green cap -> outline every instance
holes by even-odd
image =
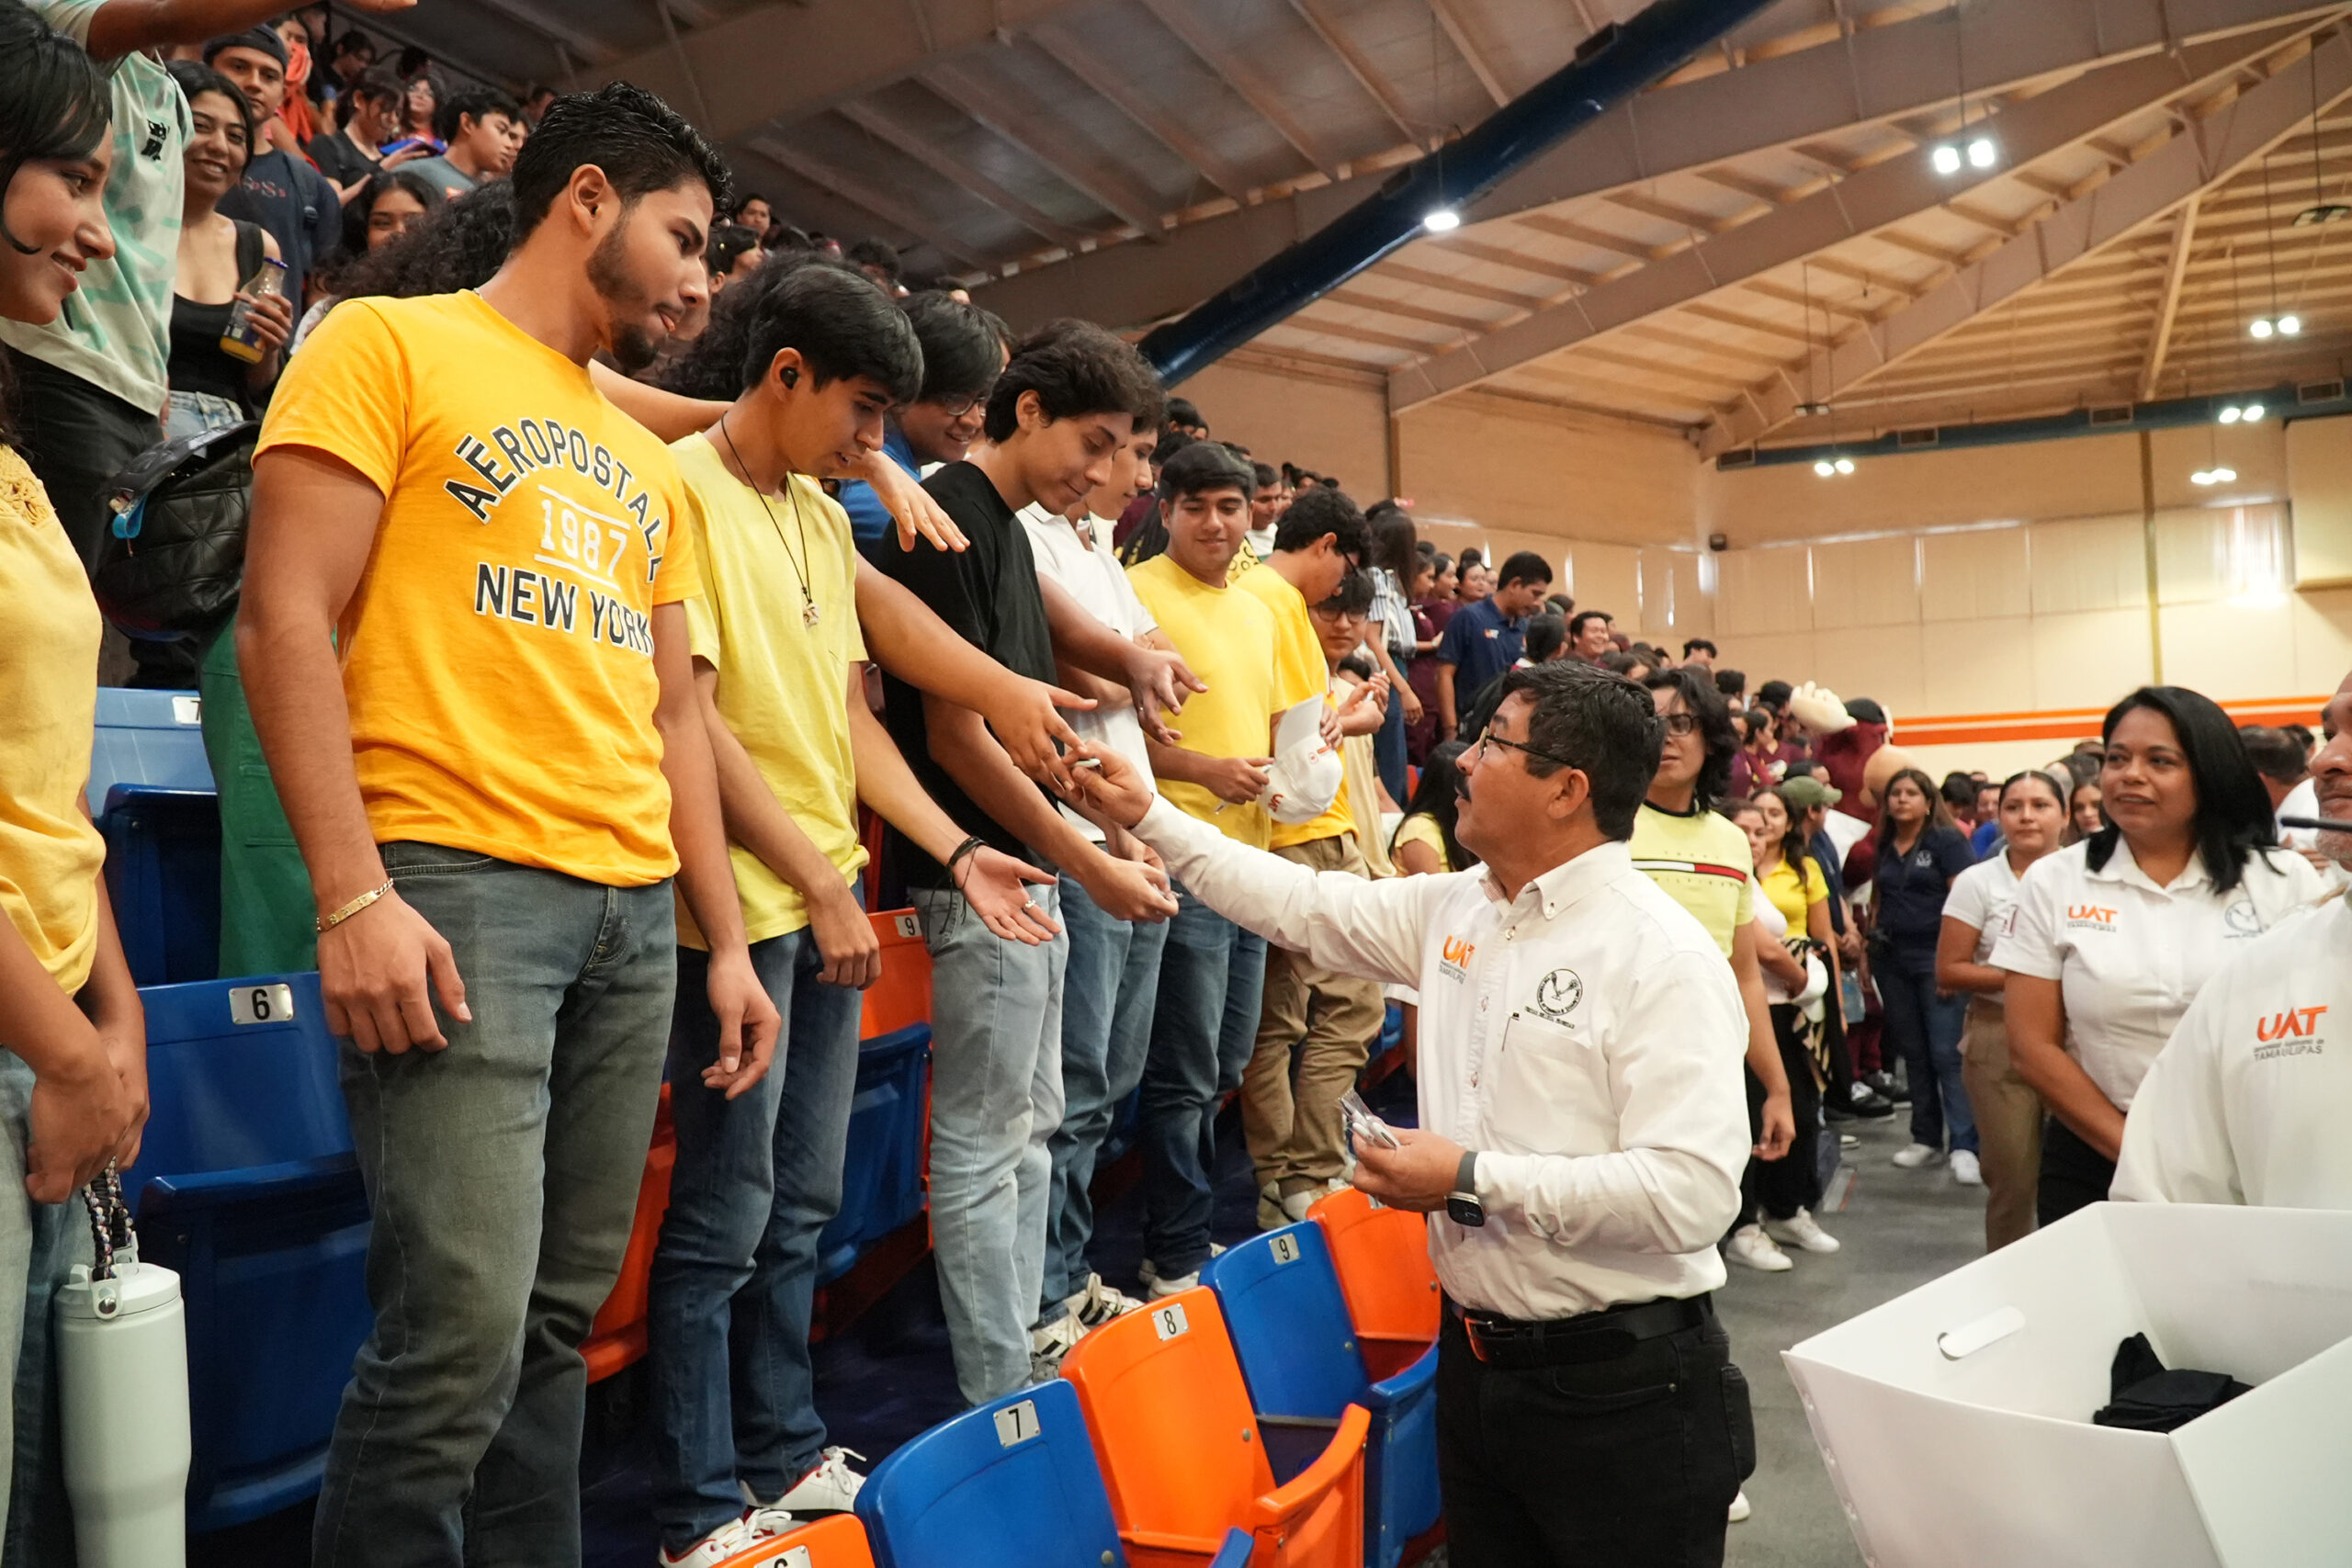
[[[1825,807],[1835,805],[1842,796],[1841,791],[1809,774],[1785,781],[1779,787],[1783,798],[1791,804],[1803,808]]]

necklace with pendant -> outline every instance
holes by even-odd
[[[786,492],[791,506],[800,541],[800,554],[796,557],[765,495],[752,479],[748,466],[741,458],[722,413],[718,423],[720,433],[746,483],[759,500],[797,576],[803,604],[801,618],[805,626],[814,629],[820,623],[820,610],[811,592],[809,574],[804,563],[809,555],[805,525],[796,490],[791,485],[788,474],[786,479]]]

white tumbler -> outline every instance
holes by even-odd
[[[187,1343],[178,1275],[166,1268],[133,1261],[128,1250],[114,1256],[114,1277],[92,1281],[87,1266],[77,1266],[54,1298],[65,1480],[74,1512],[81,1568],[182,1568],[186,1561],[186,1490],[191,1455]]]

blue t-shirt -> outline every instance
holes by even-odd
[[[1976,863],[1964,836],[1953,826],[1930,826],[1906,854],[1896,856],[1890,841],[1881,850],[1876,867],[1877,930],[1889,940],[1906,971],[1931,970],[1945,900],[1952,879]]]
[[[1996,818],[1979,824],[1971,836],[1970,844],[1972,852],[1980,862],[1985,858],[2001,840],[2000,825]]]
[[[1522,655],[1525,618],[1507,619],[1496,609],[1491,598],[1477,601],[1457,612],[1449,621],[1435,655],[1440,662],[1455,667],[1454,692],[1458,709],[1466,708],[1474,695],[1513,667]]]
[[[872,487],[863,480],[850,480],[841,485],[838,499],[850,519],[855,547],[870,561],[879,565],[879,550],[885,536],[896,524]],[[894,423],[887,424],[882,450],[911,476],[920,478],[920,469],[910,446]]]

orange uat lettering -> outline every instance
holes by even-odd
[[[2315,1032],[2317,1021],[2328,1010],[2325,1004],[2285,1010],[2257,1021],[2257,1038],[2263,1042],[2306,1036]]]
[[[2069,919],[2085,919],[2111,924],[2117,912],[2115,908],[2086,905],[2069,905],[2067,912]]]
[[[1466,967],[1475,951],[1475,945],[1459,937],[1447,937],[1442,947],[1442,956],[1444,961],[1458,967]]]

